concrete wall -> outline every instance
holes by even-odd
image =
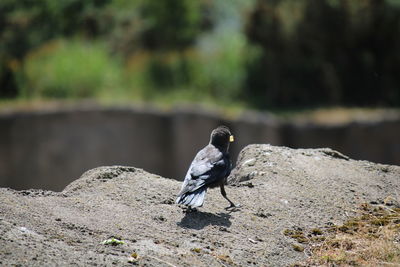
[[[0,186],[18,189],[39,188],[59,191],[87,170],[101,165],[126,165],[144,168],[145,170],[175,179],[182,179],[191,161],[198,150],[208,143],[211,130],[222,123],[229,126],[237,139],[231,148],[233,162],[244,145],[255,143],[265,143],[295,147],[331,147],[353,158],[400,165],[400,120],[381,121],[370,124],[355,123],[332,127],[313,125],[284,124],[271,116],[265,114],[248,112],[237,118],[231,119],[220,114],[193,108],[180,108],[166,111],[157,109],[132,107],[126,108],[75,107],[32,111],[28,112],[14,111],[0,114]]]
[[[355,159],[361,159],[379,163],[400,165],[400,119],[394,120],[383,120],[370,123],[354,122],[346,124],[332,126],[312,124],[288,124],[282,127],[281,135],[283,145],[295,148],[309,148],[328,147],[336,150]]]

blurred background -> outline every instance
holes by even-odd
[[[121,164],[141,167],[164,176],[181,180],[196,151],[204,145],[212,128],[221,123],[228,124],[234,131],[238,141],[233,148],[235,158],[242,147],[251,143],[268,143],[293,147],[331,147],[357,159],[400,165],[400,0],[197,0],[134,0],[57,0],[1,0],[0,8],[0,185],[19,189],[36,188],[59,190],[86,170],[101,165]]]

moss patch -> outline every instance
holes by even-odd
[[[373,266],[400,265],[400,244],[398,241],[400,238],[400,209],[393,209],[383,206],[375,206],[364,204],[360,206],[358,217],[347,220],[343,225],[333,226],[318,230],[314,229],[310,230],[308,235],[302,234],[308,240],[305,242],[311,251],[311,257],[304,262],[296,264],[295,266],[334,266],[338,265]],[[283,233],[293,238],[297,241],[298,233],[294,231],[288,230]],[[293,244],[292,247],[296,250],[298,245]]]

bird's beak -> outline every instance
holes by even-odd
[[[232,135],[230,135],[229,141],[232,142],[234,142],[234,136]]]

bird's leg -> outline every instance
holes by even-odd
[[[184,209],[184,213],[189,213],[196,212],[199,210],[196,208],[194,208],[190,206],[186,206]]]
[[[221,183],[220,188],[221,193],[224,198],[230,203],[230,206],[224,209],[236,208],[240,207],[240,205],[236,205],[228,198],[224,187],[224,183]]]

